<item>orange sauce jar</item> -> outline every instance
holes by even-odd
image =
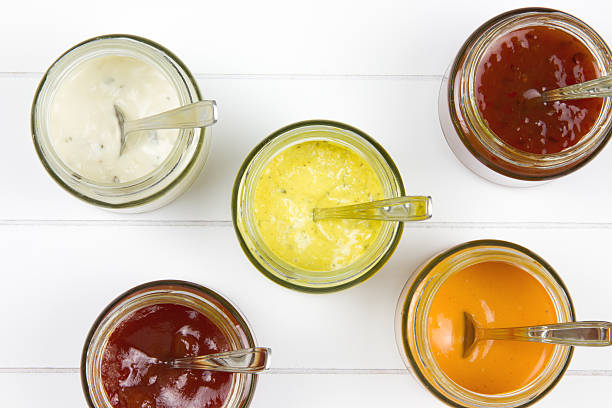
[[[533,403],[553,388],[568,367],[573,351],[571,347],[557,345],[511,341],[489,340],[480,341],[464,359],[463,354],[464,311],[470,314],[481,327],[512,327],[574,321],[574,309],[566,287],[551,266],[537,255],[525,248],[509,242],[493,240],[480,240],[462,244],[436,255],[419,268],[407,283],[399,299],[396,314],[396,340],[405,364],[428,390],[448,404],[459,407],[521,407]]]

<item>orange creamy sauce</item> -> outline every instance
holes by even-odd
[[[521,388],[535,379],[546,366],[554,351],[554,345],[514,341],[486,340],[480,341],[469,356],[463,359],[464,311],[472,314],[476,322],[483,327],[507,327],[548,324],[557,322],[553,301],[544,288],[532,275],[520,268],[506,262],[488,261],[470,266],[451,275],[442,285],[434,298],[428,318],[428,336],[432,351],[438,364],[444,373],[457,384],[472,391],[485,394],[497,394],[510,392]]]

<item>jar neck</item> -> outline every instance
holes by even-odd
[[[74,195],[94,205],[111,209],[128,209],[145,205],[160,197],[175,186],[193,165],[194,160],[205,150],[204,139],[205,129],[191,129],[179,130],[176,143],[162,164],[152,172],[137,179],[122,183],[105,183],[87,179],[78,174],[65,164],[55,151],[49,135],[49,111],[57,89],[76,66],[91,59],[111,55],[126,56],[140,60],[160,70],[176,90],[180,104],[185,105],[201,99],[198,87],[195,80],[181,61],[169,51],[158,44],[140,37],[125,35],[107,35],[93,38],[74,46],[55,61],[44,75],[36,94],[32,111],[32,130],[35,147],[43,165],[49,173],[61,186]]]
[[[101,373],[103,356],[110,337],[123,320],[136,311],[151,305],[167,303],[182,305],[197,311],[211,321],[223,334],[233,350],[255,347],[255,340],[248,324],[239,312],[229,301],[210,289],[185,281],[166,280],[147,283],[134,288],[118,297],[102,312],[90,331],[83,350],[81,365],[81,378],[84,392],[89,406],[93,408],[112,408],[102,381]],[[231,389],[224,406],[231,407],[246,407],[251,400],[256,383],[254,376],[247,374],[235,374]]]
[[[510,177],[529,180],[542,180],[558,177],[575,170],[592,158],[605,144],[612,134],[612,103],[608,97],[604,100],[599,116],[589,132],[575,145],[558,153],[546,154],[535,154],[519,150],[505,143],[489,128],[478,107],[476,82],[478,68],[491,45],[500,38],[516,30],[532,26],[542,26],[562,30],[582,42],[592,54],[600,76],[609,75],[612,71],[612,53],[601,37],[582,21],[568,14],[553,10],[543,9],[520,9],[499,16],[487,22],[470,37],[457,58],[453,70],[449,98],[455,98],[454,120],[464,143],[479,160],[492,169]]]
[[[439,255],[422,267],[414,281],[414,287],[408,294],[410,298],[406,305],[408,309],[405,315],[407,320],[404,344],[409,345],[409,350],[405,350],[425,387],[449,404],[459,407],[474,407],[488,405],[503,407],[519,407],[545,394],[547,390],[553,387],[563,374],[571,358],[571,349],[558,346],[544,371],[529,385],[519,390],[503,394],[487,395],[476,393],[457,385],[440,368],[433,354],[429,340],[428,329],[429,312],[434,298],[440,288],[451,275],[477,263],[492,261],[511,263],[527,271],[539,281],[547,290],[555,307],[558,321],[574,321],[573,305],[562,282],[551,268],[541,259],[527,250],[514,244],[489,240],[467,243],[451,249]]]
[[[235,225],[241,245],[252,263],[265,275],[281,285],[307,292],[328,292],[340,290],[356,284],[368,278],[381,267],[396,247],[403,230],[402,223],[384,223],[376,239],[370,246],[372,253],[347,266],[334,270],[333,274],[307,270],[288,263],[267,247],[256,225],[254,213],[255,191],[262,174],[269,162],[286,148],[301,143],[316,141],[324,141],[340,145],[363,157],[372,167],[382,185],[385,196],[392,197],[401,196],[405,194],[400,174],[391,158],[381,146],[363,132],[342,123],[323,120],[311,120],[293,124],[279,130],[256,146],[243,163],[235,183],[232,201],[232,211]]]

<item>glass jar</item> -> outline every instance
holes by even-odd
[[[227,339],[231,349],[235,350],[255,347],[255,339],[247,322],[237,309],[229,301],[210,289],[190,282],[174,280],[163,280],[143,284],[127,291],[111,302],[96,319],[86,339],[81,358],[81,382],[88,406],[92,408],[113,408],[104,389],[101,375],[103,354],[110,337],[115,329],[132,312],[151,305],[166,303],[182,305],[198,311],[216,325]],[[247,407],[250,403],[255,389],[257,377],[253,374],[234,373],[231,389],[223,407],[230,408]]]
[[[162,46],[144,38],[127,35],[106,35],[87,40],[75,46],[62,55],[52,64],[43,77],[35,94],[31,115],[31,129],[35,148],[41,162],[47,171],[58,184],[71,194],[89,203],[106,209],[124,212],[141,212],[153,210],[169,203],[185,191],[197,178],[207,158],[210,146],[210,128],[179,129],[176,143],[162,164],[150,173],[128,182],[108,183],[90,180],[78,174],[66,165],[55,151],[49,133],[50,108],[56,92],[67,77],[78,65],[93,58],[104,56],[125,56],[135,58],[157,68],[175,88],[181,106],[199,101],[201,97],[196,81],[183,63],[173,54]]]
[[[592,54],[601,76],[612,74],[612,53],[602,38],[585,23],[573,16],[556,10],[537,8],[525,8],[504,13],[484,23],[466,40],[448,71],[443,78],[439,95],[439,116],[442,130],[451,149],[462,163],[476,174],[495,183],[512,186],[529,186],[566,175],[580,168],[596,156],[610,138],[612,131],[612,100],[605,97],[599,116],[590,131],[576,144],[558,153],[546,154],[533,154],[516,149],[500,140],[487,125],[482,117],[477,104],[475,85],[477,69],[488,48],[499,38],[517,29],[532,26],[541,26],[555,28],[568,33],[582,42]]]
[[[523,247],[513,243],[496,240],[480,240],[464,243],[434,256],[417,269],[405,285],[398,302],[395,317],[395,330],[397,344],[405,364],[425,387],[437,397],[451,406],[472,408],[479,407],[493,407],[506,408],[527,406],[541,398],[556,385],[568,367],[573,353],[573,347],[557,345],[547,365],[531,383],[518,390],[502,394],[480,394],[460,386],[451,380],[439,367],[432,352],[428,334],[428,315],[433,300],[439,289],[452,274],[475,264],[488,261],[498,261],[512,264],[530,273],[545,288],[553,302],[558,322],[572,322],[575,318],[573,305],[565,286],[560,278],[550,265],[536,254]]]
[[[404,196],[404,189],[400,174],[389,155],[376,141],[361,131],[348,125],[337,122],[322,120],[311,120],[293,124],[278,130],[265,139],[251,151],[240,168],[233,188],[231,208],[234,227],[243,251],[254,266],[268,278],[286,287],[307,292],[327,292],[341,290],[362,282],[372,276],[382,267],[392,254],[400,239],[403,228],[402,222],[383,222],[379,234],[366,252],[356,262],[344,267],[330,272],[310,271],[301,269],[284,261],[274,254],[265,244],[255,224],[253,212],[255,189],[263,171],[272,158],[288,147],[308,141],[329,141],[349,149],[363,157],[372,168],[380,180],[385,198]]]

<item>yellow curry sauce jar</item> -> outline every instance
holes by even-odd
[[[336,262],[331,258],[330,264],[306,265],[300,260],[293,261],[285,254],[285,237],[265,228],[271,224],[259,219],[265,211],[273,224],[282,222],[283,213],[296,213],[302,210],[288,196],[292,194],[321,194],[322,198],[313,205],[319,206],[323,203],[354,204],[360,200],[367,201],[404,196],[404,186],[398,170],[387,152],[374,140],[363,132],[346,124],[324,120],[310,120],[292,124],[274,132],[251,151],[240,168],[233,189],[231,207],[233,223],[241,247],[253,265],[268,278],[285,287],[306,292],[322,293],[342,290],[364,281],[376,273],[390,257],[399,242],[403,228],[402,222],[338,220],[351,226],[349,241],[360,250]],[[340,230],[326,229],[325,220],[314,223],[307,215],[301,219],[287,221],[285,227],[297,234],[303,234],[309,248],[296,251],[308,262],[308,249],[316,248],[310,258],[325,257],[329,247],[346,237],[336,235]],[[322,241],[316,242],[299,227],[307,222],[310,226]],[[261,203],[273,196],[280,198],[268,208]],[[331,180],[340,180],[327,186],[328,192],[319,188]],[[278,186],[273,183],[279,179],[287,182],[286,186]],[[277,245],[269,243],[271,239],[278,239]],[[286,178],[292,175],[302,175],[293,179]],[[337,201],[331,201],[332,195]]]

